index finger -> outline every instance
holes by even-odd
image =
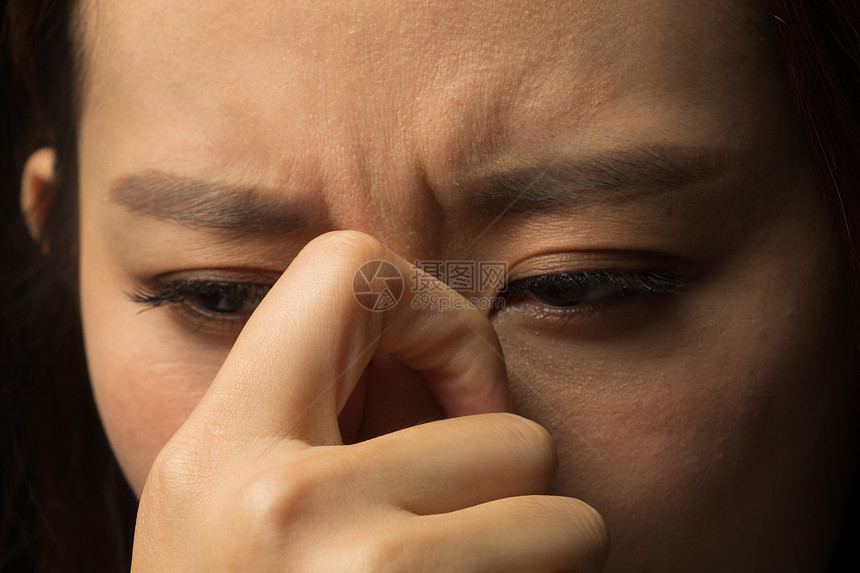
[[[385,261],[406,278],[415,268],[372,237],[352,230],[325,234],[308,243],[263,300],[240,335],[218,374],[192,417],[216,418],[221,431],[236,436],[285,436],[316,444],[340,443],[337,416],[374,353],[389,353],[420,372],[432,393],[449,416],[510,410],[510,402],[501,348],[490,322],[481,312],[465,303],[446,309],[412,309],[412,300],[417,294],[404,287],[401,301],[382,312],[364,308],[353,294],[353,280],[358,269],[369,261]],[[463,298],[440,282],[437,286],[447,296]]]

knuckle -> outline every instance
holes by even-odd
[[[207,471],[206,464],[200,455],[199,449],[190,441],[176,437],[167,443],[157,455],[150,469],[146,482],[145,489],[148,493],[150,498],[173,500],[177,498],[184,498],[201,490],[201,486],[211,472]]]
[[[410,543],[401,535],[390,530],[383,533],[378,533],[369,538],[364,539],[351,551],[352,557],[346,569],[350,573],[401,573],[435,569],[426,567],[428,563],[420,563],[419,552],[415,551],[414,544]]]
[[[256,530],[260,528],[288,532],[300,521],[312,514],[312,507],[318,495],[320,484],[315,477],[311,477],[305,472],[276,467],[258,473],[244,484],[239,493],[237,516],[249,527]]]
[[[259,527],[280,531],[282,535],[300,530],[302,525],[322,518],[321,508],[342,507],[347,503],[351,495],[348,479],[351,474],[348,460],[341,456],[332,457],[316,448],[282,462],[253,472],[238,487],[236,504],[239,517],[251,528]]]

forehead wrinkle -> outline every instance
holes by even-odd
[[[571,75],[559,82],[557,67],[523,59],[496,69],[488,66],[473,73],[463,74],[444,70],[449,79],[441,83],[445,91],[432,92],[432,84],[412,103],[418,141],[422,146],[418,151],[418,161],[430,182],[442,187],[450,179],[457,179],[509,160],[511,150],[532,148],[533,144],[546,145],[551,129],[563,127],[568,132],[583,131],[620,93],[609,77],[589,77],[586,82]],[[584,69],[595,63],[581,64],[568,56],[567,70]],[[547,130],[535,128],[546,125]],[[552,126],[546,123],[552,117]]]
[[[582,94],[582,101],[588,104],[600,99],[601,89],[595,89],[593,75],[605,74],[602,65],[605,60],[611,60],[614,53],[632,57],[638,52],[629,46],[633,39],[624,34],[626,26],[641,19],[631,20],[625,11],[626,18],[620,18],[616,21],[606,17],[613,8],[589,3],[582,3],[587,21],[593,17],[594,22],[580,22],[575,19],[570,23],[561,23],[562,18],[556,18],[553,26],[545,26],[550,30],[565,29],[568,35],[562,34],[560,44],[567,45],[567,40],[577,40],[571,43],[572,49],[547,50],[548,45],[544,42],[530,47],[537,51],[524,54],[520,60],[505,51],[509,41],[497,46],[486,41],[486,34],[478,34],[481,30],[472,23],[476,33],[466,36],[466,47],[472,43],[477,51],[473,53],[465,49],[460,50],[453,42],[444,42],[445,38],[427,38],[428,46],[443,47],[445,58],[437,58],[428,51],[418,51],[419,57],[439,66],[437,75],[430,74],[426,83],[433,89],[441,89],[442,97],[435,99],[428,97],[423,112],[427,121],[435,119],[435,129],[420,142],[420,137],[402,137],[409,147],[424,146],[418,154],[422,165],[432,164],[437,172],[449,169],[451,161],[457,162],[475,158],[492,161],[492,147],[506,147],[510,137],[519,137],[518,127],[529,128],[538,125],[535,121],[529,126],[530,114],[537,118],[548,110],[557,111],[562,108],[578,110],[583,107],[571,103],[571,93]],[[314,114],[314,125],[321,123],[337,124],[337,120],[354,112],[356,133],[361,133],[363,148],[384,151],[390,148],[391,134],[376,126],[385,126],[385,110],[401,111],[396,105],[405,101],[421,101],[409,99],[422,84],[409,82],[409,72],[416,64],[411,60],[393,63],[393,68],[384,67],[380,56],[385,54],[381,47],[398,45],[400,31],[420,30],[424,22],[420,19],[399,18],[391,22],[380,19],[376,26],[376,32],[384,29],[391,33],[362,38],[360,26],[354,40],[349,40],[348,34],[317,47],[316,56],[312,45],[308,44],[311,34],[301,26],[301,18],[295,18],[289,30],[297,32],[293,51],[282,54],[276,51],[277,45],[273,44],[267,52],[261,52],[259,59],[269,61],[267,53],[283,56],[266,69],[275,69],[293,56],[307,59],[309,63],[317,62],[322,67],[312,70],[311,80],[319,80],[319,85],[309,83],[308,99],[310,103],[304,107],[296,103],[295,109],[302,113]],[[274,79],[260,89],[259,85],[241,82],[245,78],[242,66],[236,66],[235,84],[243,87],[244,91],[226,94],[231,96],[240,95],[244,98],[237,106],[237,98],[228,99],[223,92],[223,86],[216,86],[218,90],[211,90],[212,85],[204,84],[202,88],[216,94],[239,114],[247,112],[247,101],[262,109],[269,118],[270,101],[282,102],[286,100],[283,89],[269,89]],[[363,43],[369,46],[360,66],[356,69],[343,67],[351,64],[335,60],[329,65],[326,56],[336,55],[336,50]],[[536,86],[546,79],[540,76],[555,73],[559,62],[568,62],[570,66],[556,92],[549,94],[540,94]],[[401,101],[392,106],[384,97],[380,97],[374,114],[360,115],[359,107],[381,94],[384,89],[398,89]],[[441,102],[456,107],[458,98],[467,101],[459,115],[451,114],[448,125],[441,126],[434,105]],[[510,32],[511,28],[505,28],[504,17],[516,8],[516,4],[508,3],[505,10],[500,10],[492,21],[493,31],[498,33],[496,37],[505,38],[504,32]],[[362,151],[363,160],[371,166],[367,171],[378,170],[374,173],[380,181],[387,181],[385,170],[390,168],[376,160],[376,156]],[[339,29],[344,33],[343,22],[323,21],[317,13],[311,31],[329,29],[328,35]],[[346,114],[339,110],[332,110],[333,104],[328,103],[345,94],[353,96]],[[316,87],[326,87],[327,76],[334,75],[340,83],[334,84],[335,92],[326,92],[324,97],[316,91]],[[397,71],[398,65],[402,80],[399,87],[386,85],[388,71]],[[276,25],[276,18],[271,18],[269,33],[277,31],[281,43],[294,41]],[[237,48],[253,54],[266,38],[245,46],[241,38],[236,39]],[[503,77],[505,81],[490,82],[496,69],[492,65],[497,64],[507,75]],[[367,26],[366,30],[373,32],[372,10],[368,10],[362,22]],[[378,72],[370,77],[372,85],[363,87],[358,80],[367,79],[366,72]],[[539,97],[545,97],[549,103],[543,106],[528,106]],[[342,134],[333,130],[328,130],[325,136],[336,141]],[[624,76],[613,74],[603,79],[611,85],[614,80],[621,80]],[[540,68],[528,64],[537,62],[554,62],[552,66]],[[223,47],[216,55],[232,62],[231,53],[223,53]],[[449,20],[439,20],[440,27],[460,25]],[[201,103],[201,98],[188,97],[183,98],[196,106]],[[535,136],[526,143],[541,142],[542,133]],[[511,144],[512,149],[531,149],[531,146]],[[672,13],[680,12],[678,7],[670,3],[668,11]],[[375,147],[371,145],[376,132],[381,138]],[[290,133],[284,133],[291,142],[300,136]],[[480,97],[469,99],[471,89],[477,91]],[[276,80],[293,79],[288,73],[282,78],[272,75]],[[373,128],[362,132],[361,126],[369,123]],[[419,5],[403,4],[408,7],[397,10],[410,10]],[[249,36],[256,36],[259,30],[251,28]],[[304,85],[304,77],[299,77],[296,85]],[[555,116],[551,128],[561,123]],[[307,156],[306,147],[302,145],[298,148]],[[280,131],[282,124],[271,118]],[[642,36],[647,31],[639,30],[635,33]],[[206,7],[224,4],[219,2],[214,2]],[[673,49],[673,54],[679,52],[677,44]],[[408,123],[412,118],[404,117],[403,122]],[[515,61],[520,63],[520,67],[511,66]],[[572,130],[577,126],[568,125],[564,126]],[[322,12],[318,8],[307,12]],[[619,73],[625,71],[619,63]],[[183,87],[194,82],[182,82]],[[377,118],[369,117],[377,113],[381,114]],[[514,34],[514,41],[522,37]],[[353,77],[347,77],[346,71],[350,72]],[[524,24],[519,30],[527,30]],[[590,61],[593,55],[598,61]],[[579,78],[583,71],[585,79]],[[378,64],[383,68],[373,69]],[[378,3],[367,4],[378,7]],[[187,47],[178,52],[183,54]],[[428,27],[427,34],[433,31]],[[252,93],[248,86],[254,87]],[[689,33],[695,35],[695,29]],[[634,61],[630,67],[636,67]],[[226,25],[222,18],[221,25]],[[293,112],[292,106],[288,111]]]

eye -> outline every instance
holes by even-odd
[[[617,297],[637,295],[650,295],[676,293],[688,283],[688,277],[679,274],[648,272],[595,271],[535,276],[512,281],[500,295],[507,304],[529,297],[542,304],[554,308],[571,308],[604,301]]]
[[[176,280],[163,283],[152,283],[143,286],[129,296],[133,302],[152,308],[168,305],[173,306],[187,318],[197,321],[197,329],[211,327],[218,329],[233,329],[241,327],[251,315],[270,288],[270,284],[204,280]]]
[[[208,311],[219,314],[250,314],[262,298],[260,295],[261,285],[223,282],[204,282],[191,285],[190,298],[202,308]]]

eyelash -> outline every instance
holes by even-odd
[[[690,283],[691,277],[682,273],[606,271],[587,271],[583,272],[535,276],[516,280],[507,284],[505,290],[498,295],[504,302],[505,306],[521,301],[527,297],[534,299],[542,308],[539,313],[539,318],[552,317],[566,321],[575,315],[600,308],[612,299],[622,297],[637,297],[647,295],[661,295],[677,293]]]
[[[528,277],[510,282],[498,296],[506,307],[530,296],[542,307],[538,313],[539,318],[552,317],[566,321],[589,308],[593,309],[616,297],[671,294],[679,292],[689,281],[690,277],[677,273],[604,271],[588,271]],[[184,279],[161,283],[145,284],[129,295],[130,301],[152,308],[174,304],[189,319],[197,323],[197,331],[204,328],[217,331],[240,329],[271,288],[270,284]]]
[[[143,285],[129,296],[131,301],[152,308],[175,304],[188,318],[199,321],[198,330],[204,327],[220,330],[227,330],[242,326],[273,285],[268,284],[202,280],[177,280],[164,283],[152,283]]]

